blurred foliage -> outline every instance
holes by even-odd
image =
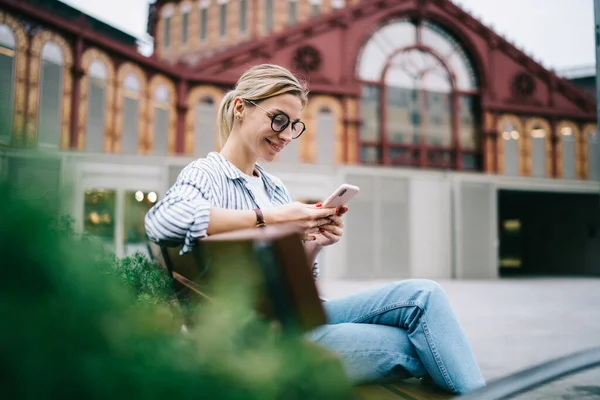
[[[58,222],[31,203],[11,194],[9,188],[0,186],[3,200],[0,204],[0,254],[3,276],[0,280],[0,373],[3,377],[2,397],[9,399],[79,398],[176,399],[351,399],[350,388],[336,359],[298,335],[283,335],[255,316],[251,309],[253,292],[244,283],[244,279],[219,279],[219,303],[207,304],[195,311],[196,326],[186,334],[180,332],[181,319],[172,296],[170,284],[164,273],[143,256],[138,254],[122,260],[108,256],[91,241],[74,235],[68,219]]]

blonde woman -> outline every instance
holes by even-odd
[[[257,162],[271,162],[293,140],[298,140],[306,128],[301,114],[308,101],[308,90],[291,72],[280,66],[264,64],[250,68],[239,79],[234,89],[225,95],[220,105],[218,121],[223,146],[221,152],[212,152],[186,166],[171,189],[147,214],[145,222],[148,236],[152,241],[179,240],[184,242],[183,251],[188,251],[196,240],[208,235],[242,229],[264,224],[295,223],[305,231],[305,250],[313,268],[313,276],[318,277],[317,257],[322,248],[336,244],[343,234],[343,215],[348,209],[324,209],[318,204],[305,204],[294,202],[282,181],[266,172]],[[328,324],[310,333],[311,339],[340,354],[349,375],[355,382],[395,380],[411,377],[422,377],[433,380],[437,385],[453,393],[464,393],[484,385],[484,380],[470,347],[441,287],[433,281],[414,279],[392,283],[376,289],[325,302]]]

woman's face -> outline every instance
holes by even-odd
[[[304,125],[300,123],[293,124],[301,119],[302,105],[301,101],[297,96],[290,94],[284,94],[278,96],[255,102],[244,101],[242,115],[242,119],[240,125],[240,139],[244,142],[246,146],[257,158],[268,162],[273,161],[278,154],[291,142],[292,138],[297,136]],[[285,121],[285,117],[280,115],[273,121],[273,117],[278,114],[284,114],[288,116],[290,121],[287,127],[282,132],[277,132],[272,129],[273,126],[277,127],[282,120]]]

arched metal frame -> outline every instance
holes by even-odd
[[[461,146],[460,133],[460,100],[462,96],[470,96],[479,102],[480,91],[476,82],[475,69],[463,46],[447,32],[439,26],[430,21],[418,20],[409,21],[405,19],[390,21],[379,27],[379,31],[395,23],[410,23],[414,25],[416,33],[415,39],[411,45],[399,47],[387,55],[379,80],[364,79],[357,73],[358,80],[364,85],[376,86],[379,90],[379,128],[378,140],[363,140],[359,132],[358,159],[365,163],[360,153],[363,147],[379,148],[380,154],[379,163],[386,165],[411,165],[421,167],[429,167],[463,169],[463,155],[470,154],[476,158],[481,158],[482,152],[482,137],[478,138],[475,149],[466,149]],[[439,62],[448,75],[450,87],[451,146],[433,146],[423,140],[418,144],[407,144],[391,143],[388,136],[387,118],[388,106],[387,97],[386,76],[392,65],[394,58],[399,54],[415,50],[430,54]],[[423,42],[422,31],[424,26],[435,27],[444,33],[445,38],[453,47],[454,52],[446,57],[430,46]],[[467,58],[465,66],[473,75],[474,82],[473,89],[458,88],[455,72],[447,61],[459,51]],[[412,155],[418,154],[418,158],[407,163],[395,162],[390,157],[390,149],[402,149]],[[374,34],[368,39],[361,52],[358,65],[360,66],[360,60],[364,55],[364,50],[373,38]],[[444,155],[451,155],[450,163],[444,161]],[[421,101],[420,116],[426,115]],[[477,118],[481,117],[475,109],[472,114]],[[430,162],[429,157],[432,153],[434,157],[434,162]],[[427,94],[427,90],[421,90],[420,96]],[[484,166],[479,162],[479,170]]]

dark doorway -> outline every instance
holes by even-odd
[[[596,194],[575,194],[500,190],[498,196],[498,206],[499,270],[500,276],[530,275],[551,276],[581,276],[600,275],[600,196]]]

